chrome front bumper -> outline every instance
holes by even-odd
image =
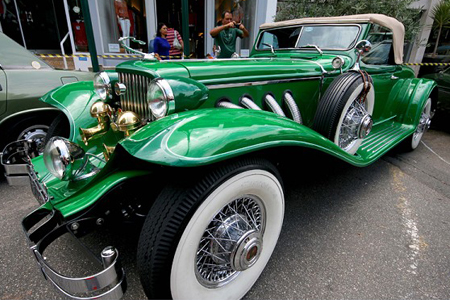
[[[103,249],[101,253],[101,262],[95,257],[95,261],[103,267],[103,270],[90,276],[75,278],[65,276],[55,271],[46,261],[43,255],[46,248],[54,241],[65,234],[70,234],[75,238],[75,242],[82,244],[75,236],[75,233],[69,228],[75,228],[75,222],[77,228],[90,228],[95,227],[96,218],[89,218],[73,221],[60,225],[59,221],[61,218],[58,212],[54,210],[48,210],[44,205],[31,213],[23,219],[22,224],[26,235],[29,241],[29,247],[36,259],[45,279],[49,280],[56,289],[67,297],[73,299],[81,300],[102,299],[120,299],[124,294],[127,288],[126,284],[125,273],[118,259],[118,251],[114,248],[109,246]],[[83,244],[81,248],[86,250],[86,255],[93,255]]]
[[[0,159],[5,169],[5,176],[10,185],[31,185],[31,190],[41,206],[23,219],[22,224],[25,234],[29,242],[29,247],[36,259],[45,279],[49,280],[56,289],[68,298],[80,300],[103,299],[120,299],[127,289],[125,273],[118,259],[118,251],[112,247],[106,247],[101,252],[101,260],[95,256],[76,238],[89,232],[90,229],[96,227],[97,218],[91,217],[84,217],[66,222],[57,210],[53,209],[47,189],[38,179],[30,159],[35,156],[32,143],[24,140],[8,144],[5,148]],[[81,249],[85,249],[87,255],[91,256],[103,270],[90,276],[75,278],[65,276],[55,271],[46,261],[43,254],[48,246],[64,234],[69,234],[74,237],[75,242],[81,244]]]

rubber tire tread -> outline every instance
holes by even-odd
[[[157,198],[145,220],[139,239],[137,253],[137,265],[143,289],[149,299],[171,299],[170,278],[172,263],[178,243],[185,228],[198,207],[218,186],[233,176],[241,172],[254,169],[262,169],[274,174],[282,184],[280,176],[276,167],[266,160],[257,158],[247,158],[223,165],[213,170],[195,184],[175,184],[166,186]]]
[[[349,72],[340,75],[333,81],[325,92],[318,106],[313,123],[313,129],[334,142],[334,138],[340,117],[343,109],[348,100],[349,97],[356,87],[363,83],[361,75],[355,72]]]

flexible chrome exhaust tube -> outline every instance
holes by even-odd
[[[232,103],[228,101],[224,100],[220,101],[217,104],[218,107],[234,109],[242,109],[244,108],[240,106]]]
[[[269,94],[268,93],[265,97],[265,101],[266,103],[273,112],[281,116],[286,117],[282,109],[273,96]]]
[[[285,92],[283,96],[283,100],[290,112],[294,121],[300,124],[302,124],[302,119],[300,111],[291,93],[289,92]]]
[[[248,109],[261,110],[261,108],[253,101],[248,97],[245,96],[241,98],[240,103],[243,106]]]

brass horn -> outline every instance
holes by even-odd
[[[125,137],[127,137],[131,135],[134,131],[142,126],[142,123],[140,117],[135,113],[131,111],[126,111],[121,113],[120,113],[117,118],[117,122],[115,123],[111,123],[112,129],[116,131],[119,131],[124,132]]]
[[[115,146],[107,146],[107,145],[103,143],[104,151],[103,150],[104,158],[107,162],[114,151],[115,150]]]
[[[112,113],[111,107],[107,104],[101,101],[97,101],[91,106],[90,113],[92,117],[97,118],[98,124],[97,126],[85,129],[81,128],[79,129],[81,137],[86,146],[88,145],[88,141],[91,139],[102,135],[108,131],[109,127],[110,114]]]

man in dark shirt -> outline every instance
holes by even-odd
[[[249,32],[244,26],[243,24],[238,24],[232,21],[232,14],[229,10],[222,13],[222,25],[216,27],[210,31],[210,35],[215,39],[215,45],[220,46],[221,51],[218,58],[230,58],[235,51],[237,37],[244,38],[249,36]]]

